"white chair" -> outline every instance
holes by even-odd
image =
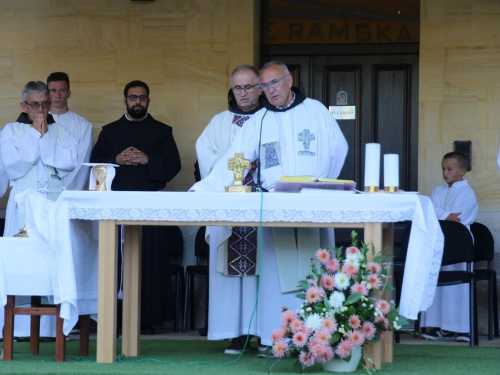
[[[39,341],[40,315],[56,315],[56,351],[55,358],[56,362],[63,362],[65,358],[65,344],[66,340],[63,331],[63,320],[60,316],[60,305],[40,305],[40,296],[49,296],[53,294],[53,289],[49,265],[44,253],[38,245],[36,240],[29,238],[10,238],[2,237],[0,241],[0,301],[5,308],[3,335],[4,360],[13,360],[13,349],[14,319],[15,315],[31,315],[30,340],[30,354],[39,355]],[[81,316],[80,356],[88,356],[88,326],[90,316]],[[33,304],[29,307],[15,307],[15,296],[30,296]]]

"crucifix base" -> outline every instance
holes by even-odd
[[[233,185],[229,186],[226,186],[225,189],[226,192],[239,193],[247,193],[251,192],[252,187],[251,186],[241,185]]]

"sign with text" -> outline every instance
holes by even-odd
[[[333,116],[336,120],[354,120],[355,118],[355,106],[329,106],[329,111]]]
[[[268,44],[321,44],[332,43],[336,44],[343,43],[412,43],[419,42],[420,30],[419,24],[373,20],[337,19],[285,19],[271,18],[269,24],[269,31],[266,42]]]

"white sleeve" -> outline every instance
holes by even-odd
[[[69,173],[76,167],[77,163],[76,142],[72,135],[65,129],[65,140],[61,143],[57,135],[50,131],[45,134],[38,141],[40,152],[40,157],[44,165],[49,165],[58,169],[60,175],[63,177]]]
[[[221,143],[221,122],[224,118],[223,114],[219,114],[214,117],[206,127],[196,142],[196,150],[200,173],[202,179],[208,176],[210,172],[223,154],[227,151]]]
[[[80,122],[79,127],[85,128],[77,146],[77,164],[75,169],[65,177],[64,185],[69,190],[83,190],[88,185],[89,179],[90,168],[81,164],[89,162],[91,153],[93,148],[93,140],[92,125],[86,120],[82,118],[78,118]]]
[[[0,134],[0,153],[3,161],[5,173],[8,175],[9,179],[17,179],[25,175],[32,166],[40,157],[40,149],[39,147],[40,133],[32,128],[29,129],[19,138],[15,140],[13,128],[8,124]]]
[[[225,191],[225,187],[234,184],[234,175],[233,171],[228,169],[228,160],[234,157],[235,153],[243,153],[245,159],[252,161],[256,160],[257,156],[258,142],[258,133],[255,132],[256,116],[252,116],[252,118],[248,120],[236,136],[230,148],[220,158],[208,176],[195,184],[190,189],[190,191]]]

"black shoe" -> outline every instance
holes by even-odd
[[[199,330],[199,335],[205,337],[207,336],[208,332],[207,328],[205,327],[201,328]]]

